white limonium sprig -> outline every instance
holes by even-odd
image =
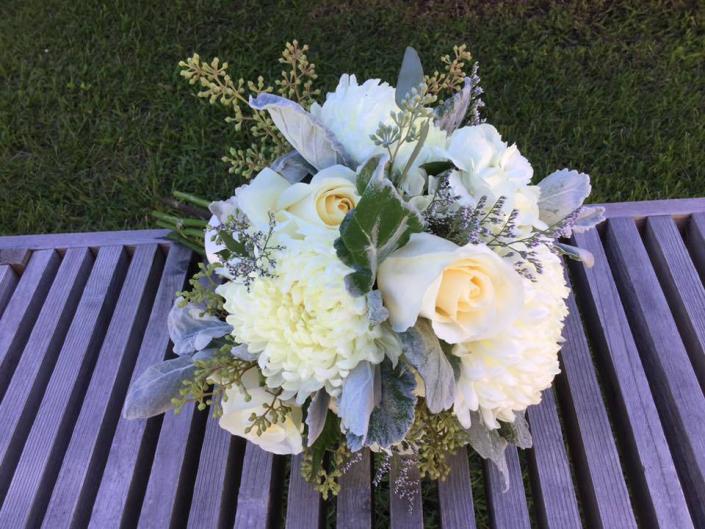
[[[359,461],[364,447],[380,453],[376,484],[389,469],[390,461],[400,461],[400,476],[391,492],[413,504],[415,487],[409,478],[409,462],[415,462],[422,477],[444,480],[450,470],[446,457],[467,444],[507,477],[506,446],[530,447],[532,438],[524,414],[528,406],[538,404],[556,374],[568,293],[561,254],[590,263],[591,255],[564,242],[575,232],[586,231],[602,220],[602,208],[583,205],[591,190],[589,175],[564,168],[533,184],[534,171],[528,159],[479,113],[484,106],[477,65],[464,44],[442,58],[439,70],[425,76],[418,52],[407,47],[395,87],[379,79],[360,80],[353,74],[343,74],[334,90],[321,99],[313,81],[318,77],[306,46],[288,42],[279,62],[286,67],[274,85],[232,78],[227,63],[193,56],[180,64],[184,78],[200,88],[199,96],[230,109],[230,119],[249,147],[231,152],[231,169],[250,181],[226,200],[211,202],[182,193],[199,220],[161,212],[155,215],[161,226],[175,230],[171,236],[207,258],[169,314],[168,327],[175,357],[147,369],[131,386],[125,406],[126,418],[146,418],[194,401],[199,409],[210,407],[224,429],[277,454],[303,454],[302,475],[326,498],[341,491],[340,477]]]

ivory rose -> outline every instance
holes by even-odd
[[[265,405],[271,402],[272,394],[260,384],[260,376],[257,369],[253,368],[246,372],[241,380],[251,398],[247,401],[244,392],[237,386],[233,386],[226,391],[227,399],[222,402],[223,413],[220,419],[220,426],[232,434],[242,437],[252,442],[268,452],[279,454],[297,454],[303,450],[302,441],[302,432],[303,428],[301,408],[292,403],[286,403],[291,407],[291,411],[283,422],[273,424],[258,436],[255,428],[246,433],[245,430],[253,424],[249,419],[252,413],[263,414]]]
[[[411,236],[409,243],[390,255],[379,267],[377,278],[378,285],[390,314],[390,322],[395,331],[402,332],[413,326],[419,316],[429,319],[437,336],[448,343],[457,343],[488,338],[496,335],[512,323],[523,303],[522,280],[513,267],[486,246],[469,244],[461,247],[449,241],[428,233],[418,233]]]

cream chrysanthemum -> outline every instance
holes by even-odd
[[[398,355],[400,346],[395,336],[383,325],[370,325],[366,297],[352,297],[346,290],[344,278],[351,270],[339,260],[332,245],[338,233],[322,230],[308,235],[305,240],[283,239],[276,241],[285,248],[277,254],[274,277],[257,277],[248,288],[237,282],[230,282],[218,287],[217,292],[225,298],[224,308],[228,313],[226,320],[233,328],[233,335],[238,342],[246,344],[250,353],[257,355],[259,365],[269,387],[284,389],[283,398],[296,398],[299,405],[313,393],[324,387],[331,396],[337,396],[347,375],[360,361],[381,362],[386,354],[391,356]]]
[[[470,411],[479,411],[483,421],[490,429],[499,427],[498,420],[512,422],[515,413],[540,402],[542,391],[550,386],[554,377],[559,371],[558,353],[560,349],[563,321],[568,312],[565,301],[569,292],[564,277],[560,259],[543,246],[537,253],[544,267],[543,274],[537,274],[536,283],[524,278],[524,301],[523,308],[515,322],[506,330],[494,338],[460,344],[454,346],[453,353],[461,359],[461,366],[454,411],[465,428],[470,426]]]

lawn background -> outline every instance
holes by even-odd
[[[619,201],[705,195],[705,71],[705,8],[702,2],[475,2],[405,2],[389,0],[332,2],[119,1],[94,2],[71,0],[4,0],[0,28],[0,234],[150,227],[148,212],[175,188],[213,198],[227,196],[238,182],[219,158],[238,140],[221,109],[196,99],[190,86],[178,76],[177,62],[197,50],[204,58],[216,55],[231,63],[234,76],[276,78],[281,70],[276,61],[285,41],[296,38],[311,45],[310,58],[317,64],[321,89],[331,90],[342,71],[394,81],[404,48],[408,43],[419,50],[428,71],[437,66],[437,58],[458,43],[467,42],[479,62],[487,106],[485,116],[532,161],[537,178],[565,166],[589,172],[593,178],[593,201]]]

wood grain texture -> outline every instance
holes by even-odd
[[[644,246],[634,223],[629,219],[611,219],[608,224],[606,234],[606,249],[630,323],[634,331],[646,372],[652,387],[665,429],[671,450],[695,524],[698,528],[705,526],[705,504],[702,500],[705,496],[705,399],[682,341],[676,324]]]
[[[531,529],[531,525],[520,465],[516,447],[509,445],[505,452],[509,474],[508,481],[508,489],[504,490],[502,477],[494,464],[489,461],[484,461],[485,474],[490,521],[492,529]]]
[[[528,407],[527,413],[533,440],[533,448],[528,451],[535,509],[542,526],[548,529],[580,529],[582,525],[562,431],[553,390],[549,388],[543,392],[541,404]]]
[[[65,255],[43,305],[7,390],[9,396],[0,403],[0,488],[0,498],[6,491],[45,390],[56,361],[65,336],[74,314],[93,262],[92,254],[86,249],[73,249]]]
[[[622,471],[617,448],[611,428],[587,341],[573,293],[568,298],[569,314],[565,323],[564,334],[565,342],[561,351],[561,374],[557,379],[557,386],[561,400],[564,419],[571,438],[571,450],[575,458],[577,480],[582,492],[586,515],[592,526],[602,529],[636,529],[636,523]]]
[[[692,523],[685,508],[683,491],[680,484],[639,353],[616,286],[614,277],[598,234],[592,231],[575,235],[575,243],[592,252],[595,258],[595,266],[589,269],[576,263],[574,269],[577,273],[576,288],[584,300],[583,316],[588,322],[592,340],[601,370],[607,381],[605,386],[616,414],[616,425],[622,438],[634,492],[639,502],[641,518],[656,526],[690,527]]]
[[[246,446],[241,479],[237,502],[236,515],[234,529],[267,529],[276,525],[281,498],[279,493],[282,479],[280,472],[281,460],[277,457],[248,442]]]
[[[32,252],[25,248],[10,248],[8,249],[0,249],[0,265],[11,265],[17,272],[22,273]]]
[[[476,525],[467,450],[462,448],[454,454],[447,457],[447,461],[451,470],[447,478],[438,482],[441,521],[443,529],[475,529]]]
[[[217,420],[209,419],[206,424],[205,434],[201,451],[188,520],[188,529],[219,529],[232,528],[235,516],[237,493],[239,488],[245,447],[244,439],[232,435],[220,427]]]
[[[52,283],[60,261],[58,254],[51,249],[39,252],[34,252],[7,305],[0,323],[0,400],[2,400],[21,353],[48,291]],[[0,490],[0,499],[2,494]]]
[[[123,527],[136,527],[140,507],[161,423],[161,418],[130,421],[120,418],[117,425],[110,448],[109,454],[94,503],[89,526],[94,529],[103,529]],[[132,382],[148,367],[164,359],[166,355],[169,342],[168,330],[165,323],[177,292],[184,287],[192,255],[190,251],[175,244],[169,251],[132,375]]]
[[[675,320],[701,387],[705,393],[705,289],[678,229],[671,218],[662,216],[647,218],[645,234],[646,246]]]
[[[414,460],[396,455],[392,457],[390,476],[390,490],[389,494],[390,508],[390,523],[391,529],[423,529],[423,513],[421,489],[418,468]]]
[[[292,457],[288,492],[285,529],[315,529],[323,527],[323,515],[324,515],[322,498],[312,485],[305,481],[301,475],[300,466],[303,458],[301,454]]]
[[[701,213],[705,212],[705,198],[688,198],[684,199],[676,199],[612,203],[600,204],[606,209],[605,213],[608,218],[613,217],[624,217],[638,219],[650,216],[667,215],[678,218],[684,218],[694,213]]]
[[[43,527],[50,529],[62,527],[85,526],[99,482],[109,445],[125,395],[130,374],[134,363],[156,287],[163,259],[157,245],[146,245],[137,248],[133,256],[104,340],[102,344],[78,418],[73,429],[44,519]]]
[[[11,266],[7,265],[0,265],[0,319],[1,319],[7,304],[18,282],[18,276]]]
[[[112,245],[128,246],[140,244],[171,243],[165,238],[168,234],[169,230],[156,229],[142,230],[116,231],[52,234],[22,235],[0,237],[0,250],[11,249],[46,249],[80,247],[98,247]]]
[[[703,214],[697,214],[692,216],[687,230],[687,240],[689,249],[694,263],[699,272],[702,282],[705,283],[705,213]]]
[[[337,497],[336,514],[336,525],[338,529],[372,529],[372,494],[371,457],[368,449],[363,449],[359,460],[352,465],[350,469],[340,478],[341,491]]]
[[[0,514],[0,527],[37,527],[40,523],[54,483],[72,427],[90,376],[94,360],[101,343],[119,291],[127,264],[127,255],[122,247],[103,247],[99,251],[65,340],[16,468]]]

